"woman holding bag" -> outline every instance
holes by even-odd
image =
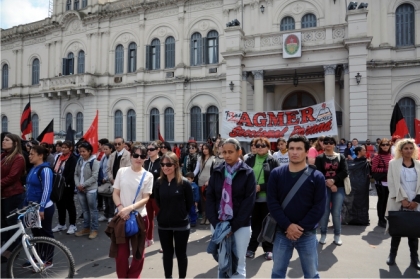
[[[387,208],[388,211],[397,211],[401,210],[412,211],[420,211],[420,163],[417,159],[418,153],[418,148],[413,139],[401,139],[398,143],[395,149],[395,158],[390,161],[387,180],[389,191],[389,196]],[[408,237],[408,243],[410,250],[411,266],[420,271],[420,264],[418,256],[418,248],[419,242],[418,238],[412,238]],[[387,260],[387,265],[394,265],[401,237],[392,236],[391,241],[391,247],[389,256]]]
[[[205,214],[205,201],[206,201],[204,193],[206,188],[208,184],[208,181],[210,177],[212,164],[214,159],[213,151],[212,147],[209,143],[205,143],[202,147],[202,156],[199,157],[198,162],[199,171],[198,176],[198,184],[200,191],[201,210],[202,214],[202,221],[199,223],[202,225],[209,225],[210,223]]]
[[[147,211],[145,207],[153,188],[153,174],[147,171],[142,167],[147,156],[147,151],[145,147],[136,145],[131,147],[131,167],[123,167],[118,170],[116,178],[114,182],[113,200],[118,210],[118,217],[128,221],[131,211],[137,211],[145,225],[145,230],[144,235],[148,227]],[[139,244],[143,247],[139,260],[133,253],[133,258],[129,266],[130,250],[130,237],[125,237],[125,243],[117,245],[116,264],[116,271],[118,278],[139,278],[144,264],[144,242]],[[110,223],[114,222],[116,216]],[[146,238],[145,234],[143,239]]]
[[[109,143],[103,143],[102,148],[103,155],[100,161],[100,167],[98,177],[98,195],[101,195],[103,197],[103,201],[105,206],[104,215],[99,217],[98,221],[109,221],[113,218],[115,209],[114,203],[112,198],[113,188],[108,176],[108,172],[107,168],[110,155],[115,151],[115,146]]]

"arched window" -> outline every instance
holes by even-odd
[[[174,68],[175,66],[175,41],[174,37],[168,37],[165,41],[165,68]]]
[[[0,88],[4,89],[8,88],[8,65],[6,64],[4,64],[2,68],[2,87]]]
[[[396,46],[409,46],[414,45],[415,39],[415,14],[414,7],[410,4],[401,4],[397,9],[395,14],[396,22]]]
[[[301,26],[301,28],[307,28],[316,27],[317,25],[317,20],[315,15],[313,14],[307,14],[302,17]]]
[[[213,64],[218,63],[218,56],[219,50],[218,52],[219,44],[218,39],[219,36],[217,31],[213,30],[209,32],[207,36],[207,47],[206,45],[207,51],[207,55],[206,53],[207,61],[205,61],[209,64]]]
[[[81,50],[78,54],[78,74],[84,73],[85,71],[85,54],[83,50]]]
[[[164,112],[164,119],[165,127],[164,125],[165,133],[165,140],[169,141],[173,141],[174,139],[174,112],[173,108],[169,108],[166,108]]]
[[[115,74],[121,74],[123,73],[124,57],[124,49],[122,45],[118,45],[116,48],[115,55]],[[122,138],[122,135],[121,136]]]
[[[217,137],[219,133],[219,113],[218,108],[214,106],[210,106],[207,110],[207,112],[205,116],[206,125],[205,134],[203,138],[205,140],[209,138],[210,137]]]
[[[414,122],[415,122],[416,114],[416,106],[415,102],[412,98],[406,97],[398,101],[398,103],[407,125],[411,136],[414,137],[415,133]]]
[[[66,5],[66,11],[71,10],[71,0],[67,0]]]
[[[71,52],[70,52],[67,57],[68,73],[69,75],[74,74],[74,54]]]
[[[132,141],[136,141],[136,114],[134,110],[132,109],[130,109],[127,114],[127,140]]]
[[[67,113],[66,116],[66,127],[65,125],[66,132],[69,126],[73,127],[72,123],[73,124],[72,120],[73,121],[72,115],[71,113]]]
[[[202,63],[202,38],[201,34],[197,32],[198,33],[194,33],[191,37],[191,44],[190,48],[191,48],[190,56],[190,60],[191,66],[201,65]]]
[[[159,124],[160,120],[159,111],[157,108],[153,108],[150,113],[150,140],[153,141],[158,139],[158,132]]]
[[[3,116],[2,119],[2,132],[8,132],[8,120],[7,116]]]
[[[118,109],[115,113],[114,120],[114,138],[119,137],[123,137],[123,115],[121,111],[119,110]]]
[[[31,118],[32,124],[32,136],[33,138],[37,138],[39,135],[39,118],[37,114],[33,114]]]
[[[82,0],[82,8],[85,8],[87,6],[87,2],[89,1],[86,0]]]
[[[136,57],[137,47],[136,43],[132,42],[133,43],[130,43],[128,50],[128,72],[131,73],[136,71]]]
[[[79,0],[74,0],[74,10],[78,10],[79,8]]]
[[[295,22],[293,18],[289,16],[285,17],[281,20],[280,28],[280,31],[294,30],[295,28]]]
[[[35,58],[32,63],[32,85],[36,85],[39,84],[40,66],[40,64],[39,59]]]
[[[78,112],[76,116],[76,133],[80,133],[80,138],[83,134],[83,114],[82,112]]]
[[[158,39],[154,39],[151,43],[151,48],[150,52],[151,58],[151,70],[161,69],[160,68],[160,40]]]
[[[285,110],[295,109],[314,105],[316,104],[316,101],[312,95],[306,92],[294,92],[290,94],[289,94],[284,101],[282,109]]]
[[[201,141],[203,140],[202,133],[203,127],[202,122],[203,116],[202,118],[201,110],[199,107],[195,106],[193,107],[192,107],[190,112],[191,116],[191,136],[197,141]]]

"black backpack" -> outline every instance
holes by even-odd
[[[42,180],[40,175],[42,170],[45,168],[50,168],[53,174],[53,183],[50,198],[51,201],[56,202],[60,201],[63,196],[64,190],[67,186],[65,179],[61,172],[55,173],[50,167],[44,166],[38,170],[38,177],[40,182],[42,183]]]

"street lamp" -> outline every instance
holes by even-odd
[[[362,75],[361,77],[360,73],[356,73],[358,74],[355,76],[357,84],[359,85],[361,81]]]
[[[260,8],[262,15],[264,12],[265,8],[262,4]]]
[[[234,83],[231,81],[229,85],[230,90],[233,92],[234,87]]]

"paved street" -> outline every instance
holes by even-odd
[[[404,238],[401,243],[397,260],[397,265],[392,267],[387,266],[385,262],[388,255],[390,244],[390,237],[384,234],[384,229],[376,226],[377,222],[376,210],[375,208],[377,196],[370,196],[370,215],[371,225],[366,227],[362,226],[343,226],[342,233],[343,245],[339,247],[332,243],[332,234],[328,235],[327,244],[323,246],[319,245],[319,269],[321,277],[338,278],[420,278],[420,273],[413,268],[409,267],[410,256],[407,242]],[[108,258],[109,240],[105,234],[106,222],[100,222],[100,233],[97,239],[91,240],[86,237],[77,237],[63,233],[55,233],[56,238],[69,247],[75,259],[77,271],[75,277],[80,278],[116,278],[114,259]],[[200,226],[192,230],[188,246],[189,268],[186,276],[197,278],[214,278],[217,274],[217,266],[211,255],[205,253],[210,236],[209,226]],[[155,235],[155,244],[146,249],[146,257],[145,264],[142,274],[142,278],[160,278],[164,276],[162,264],[162,254],[158,253],[160,247],[156,230]],[[262,248],[258,248],[255,259],[247,259],[247,277],[266,278],[271,276],[272,261],[264,261]],[[303,278],[297,252],[294,252],[287,275],[292,278]],[[176,260],[174,260],[173,278],[178,277]],[[78,218],[78,229],[82,227],[82,220]],[[2,277],[4,278],[5,264],[2,264]],[[77,210],[80,212],[80,205]]]

